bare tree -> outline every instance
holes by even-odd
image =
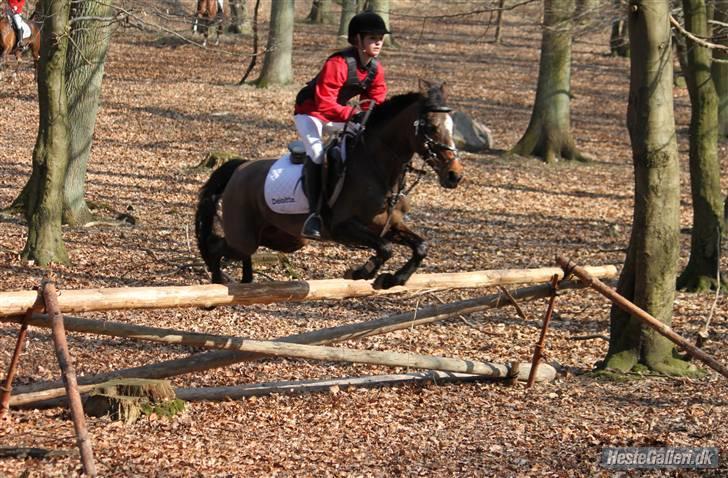
[[[680,173],[674,123],[672,80],[672,55],[670,31],[670,0],[630,0],[628,21],[631,56],[630,87],[627,120],[632,146],[635,184],[635,197],[633,223],[627,255],[617,288],[620,293],[667,325],[671,325],[679,249]],[[695,367],[688,362],[676,358],[674,344],[651,329],[642,327],[639,321],[614,305],[611,312],[609,349],[603,367],[626,372],[639,365],[667,374],[681,375],[696,372]]]
[[[713,55],[716,60],[712,64],[712,74],[719,99],[719,108],[718,112],[719,124],[719,133],[722,138],[728,138],[728,50],[724,49],[713,49]],[[714,6],[714,17],[717,23],[714,33],[715,42],[728,48],[728,0],[713,0]]]
[[[718,283],[720,263],[721,239],[723,228],[724,205],[720,189],[720,162],[718,158],[718,98],[711,74],[711,60],[712,54],[709,48],[696,42],[688,37],[686,41],[686,57],[687,64],[684,70],[691,102],[690,141],[689,161],[693,207],[693,225],[691,233],[691,247],[689,263],[676,282],[678,288],[693,291],[700,291],[719,287]],[[683,12],[687,31],[699,38],[706,38],[710,36],[709,18],[705,0],[683,0]]]
[[[348,25],[352,17],[356,14],[357,4],[356,0],[342,0],[342,7],[337,38],[337,45],[342,46],[348,44]]]
[[[113,10],[113,0],[74,2],[71,11],[71,46],[68,50],[65,71],[69,121],[69,162],[64,185],[63,208],[63,222],[72,225],[85,224],[91,220],[92,216],[85,200],[85,190],[87,166],[89,161],[97,113],[99,107],[104,66],[110,41]]]
[[[570,94],[571,56],[573,17],[575,6],[574,0],[544,0],[544,22],[536,97],[529,125],[523,136],[510,152],[525,156],[538,156],[548,163],[554,162],[559,158],[574,160],[588,160],[589,158],[577,150],[571,131],[570,116]]]
[[[26,213],[28,221],[28,237],[22,254],[25,259],[32,260],[41,265],[52,263],[68,263],[68,256],[63,241],[61,228],[63,188],[69,155],[67,100],[64,74],[67,54],[69,17],[71,0],[42,0],[41,5],[44,17],[41,41],[44,46],[41,55],[38,74],[39,128],[33,155],[33,169],[28,186]]]
[[[312,2],[312,6],[308,16],[307,15],[307,20],[312,23],[322,24],[325,23],[332,23],[331,8],[331,0],[315,0]]]
[[[237,34],[243,34],[247,35],[252,33],[252,28],[246,0],[233,0],[230,2],[231,22],[228,28],[229,32]]]
[[[272,2],[269,35],[261,75],[256,81],[257,86],[264,88],[273,85],[284,85],[292,82],[292,52],[294,17],[294,0],[277,0]]]
[[[369,0],[367,8],[380,16],[384,21],[387,27],[387,30],[391,31],[389,18],[390,16],[390,0]],[[393,45],[395,42],[391,34],[389,35],[385,35],[384,42],[385,45]]]

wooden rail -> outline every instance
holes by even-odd
[[[342,279],[326,280],[272,282],[249,284],[207,285],[63,290],[59,297],[59,308],[61,313],[72,313],[129,309],[139,309],[253,304],[292,301],[339,299],[428,290],[470,288],[478,288],[499,285],[546,282],[555,274],[562,278],[563,272],[560,267],[498,270],[453,273],[421,274],[413,275],[406,285],[384,290],[375,290],[369,281],[360,280],[356,281]],[[33,291],[0,292],[0,317],[21,316],[34,304],[37,294]],[[606,278],[616,277],[616,266],[607,265],[585,268],[593,277]]]

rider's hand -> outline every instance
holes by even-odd
[[[359,112],[351,116],[350,120],[350,123],[355,123],[359,125],[361,125],[364,119],[364,117],[366,113],[366,111],[359,111]]]

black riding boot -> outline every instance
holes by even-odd
[[[322,202],[321,194],[322,178],[322,166],[314,162],[307,158],[304,165],[304,180],[303,184],[305,193],[309,202],[309,216],[304,223],[301,234],[304,238],[317,240],[321,240],[322,219],[320,213]]]

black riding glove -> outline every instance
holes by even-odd
[[[351,116],[349,121],[353,123],[362,124],[366,113],[366,111],[361,111]]]

